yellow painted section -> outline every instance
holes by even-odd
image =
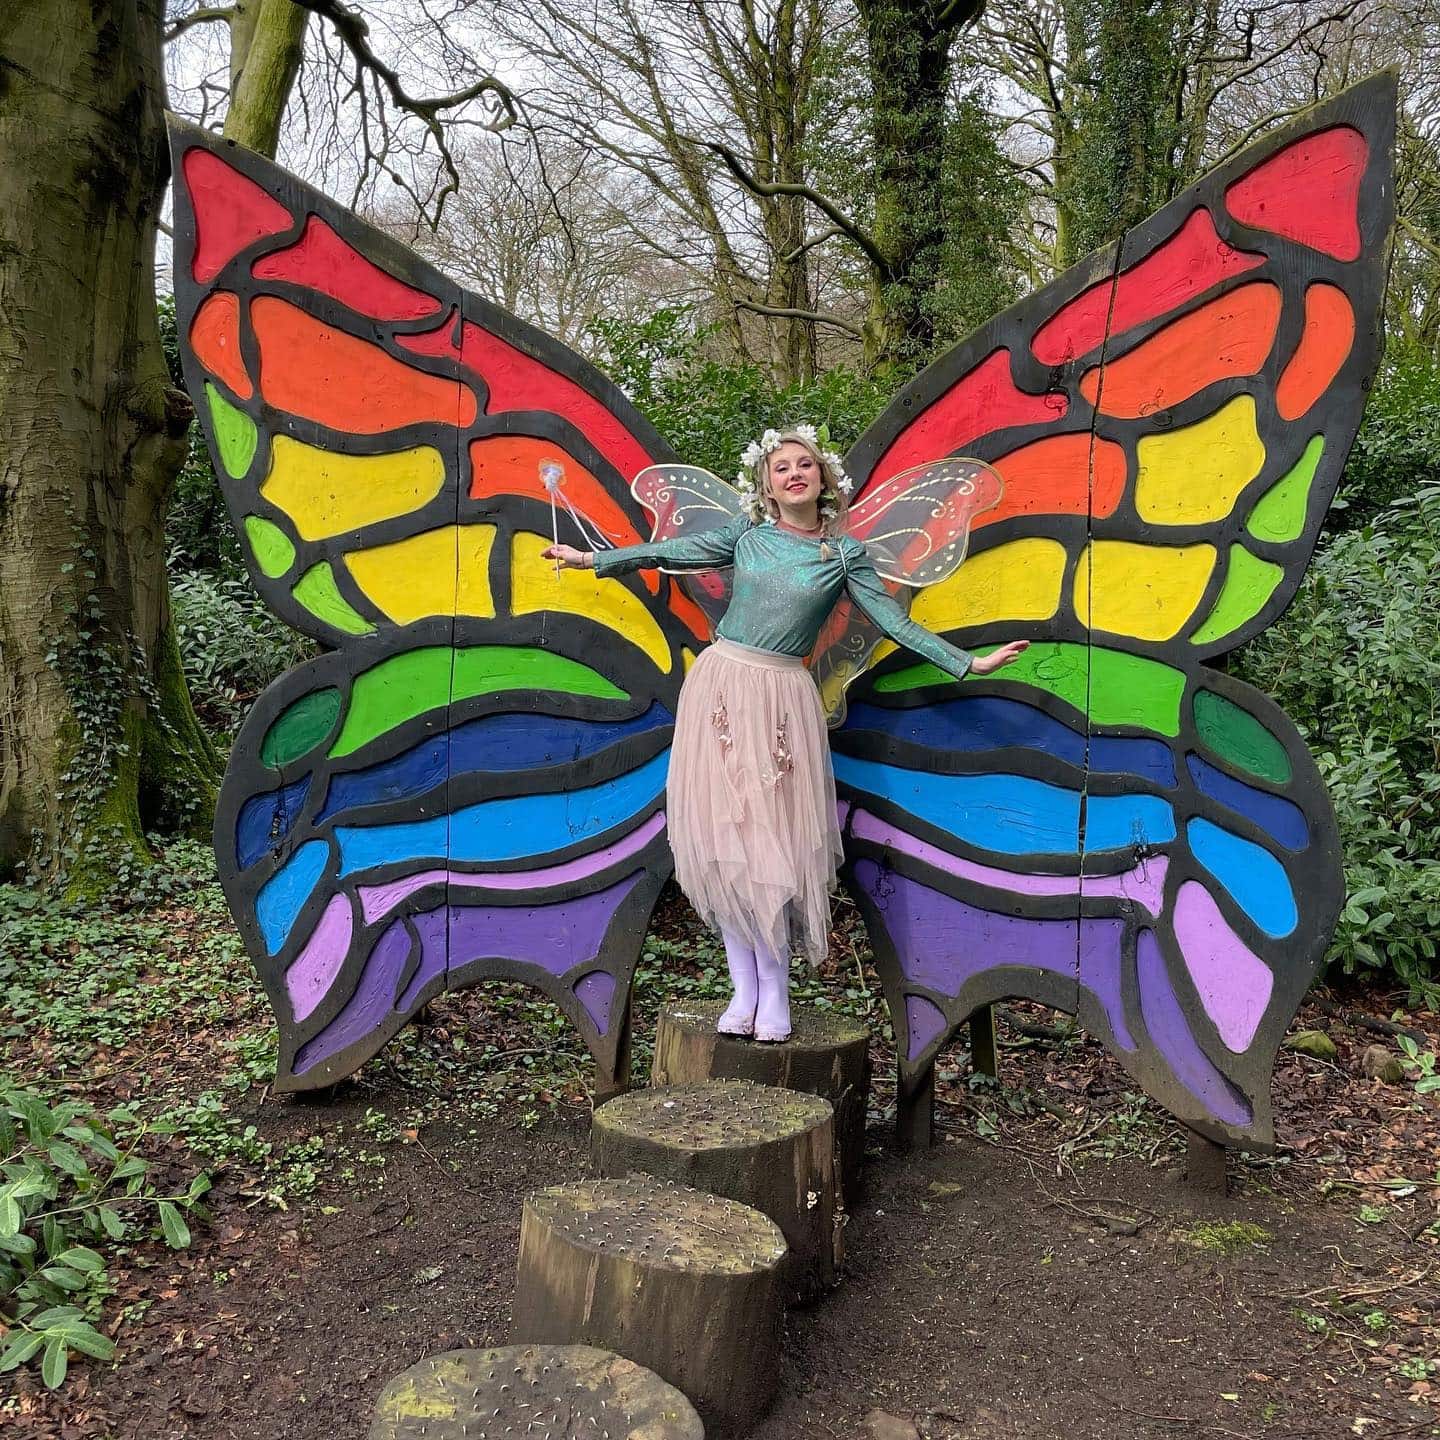
[[[431,616],[457,615],[491,619],[496,613],[489,580],[489,562],[496,531],[493,525],[442,526],[396,542],[349,554],[344,558],[356,582],[371,602],[392,621],[402,625]]]
[[[1205,544],[1180,547],[1151,546],[1125,541],[1095,541],[1081,555],[1076,572],[1074,598],[1078,618],[1095,629],[1148,641],[1166,640],[1178,634],[1198,606],[1216,562],[1216,548]]]
[[[1182,429],[1141,437],[1137,446],[1136,504],[1140,519],[1154,524],[1181,525],[1213,522],[1230,514],[1241,491],[1262,471],[1266,453],[1257,431],[1254,397],[1238,395],[1210,417]]]
[[[1000,621],[1027,621],[1051,619],[1059,610],[1066,560],[1066,549],[1059,541],[1043,538],[1016,540],[971,556],[950,578],[922,589],[911,604],[910,614],[917,622],[938,633]]]
[[[445,481],[444,462],[439,450],[428,446],[376,456],[346,455],[317,448],[279,434],[273,438],[269,473],[260,493],[289,516],[304,540],[318,540],[412,512],[438,495]]]
[[[689,648],[683,647],[681,653],[684,674],[688,674],[690,669],[695,662],[697,657]]]
[[[583,616],[606,626],[645,652],[662,673],[670,673],[674,660],[663,632],[642,601],[617,579],[599,579],[589,570],[563,569],[557,575],[554,563],[541,558],[543,550],[551,544],[550,538],[517,531],[512,543],[512,611],[517,615],[542,611],[562,612]]]

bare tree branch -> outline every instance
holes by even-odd
[[[772,317],[801,319],[837,328],[857,338],[863,338],[863,330],[852,322],[832,314],[786,307],[774,307],[738,296],[734,302],[738,307],[755,313]]]

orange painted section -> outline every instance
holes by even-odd
[[[555,442],[524,435],[495,435],[471,441],[469,452],[472,470],[468,493],[475,500],[509,495],[534,500],[548,506],[551,498],[540,477],[540,462],[555,459],[564,467],[563,493],[576,511],[615,546],[635,545],[644,539],[613,497],[590,471]],[[558,524],[562,541],[582,550],[590,547],[562,505],[558,506]],[[659,584],[656,570],[640,572],[642,581],[653,595],[658,593]]]
[[[1100,367],[1091,368],[1081,380],[1081,392],[1104,414],[1122,418],[1138,418],[1176,405],[1219,379],[1256,374],[1270,352],[1283,304],[1279,287],[1264,281],[1244,285],[1176,320],[1120,358],[1105,365],[1103,388],[1100,384]]]
[[[1276,392],[1276,409],[1284,420],[1293,421],[1307,413],[1334,380],[1351,350],[1355,333],[1354,312],[1345,294],[1334,286],[1319,281],[1308,288],[1305,297],[1305,318],[1301,337],[1294,354],[1282,373]]]
[[[251,315],[261,354],[261,388],[270,405],[344,433],[377,434],[424,422],[466,427],[477,417],[476,395],[465,385],[415,370],[377,346],[329,326],[283,300],[263,295],[252,302]]]
[[[241,399],[250,399],[253,394],[253,386],[245,369],[240,349],[238,296],[221,290],[207,297],[196,313],[191,323],[190,340],[192,350],[203,366]]]
[[[1004,480],[1005,494],[997,507],[975,518],[974,529],[1023,515],[1085,514],[1093,508],[1093,515],[1104,519],[1114,511],[1124,492],[1127,476],[1124,451],[1117,442],[1095,437],[1092,474],[1091,436],[1088,431],[1044,438],[1022,447],[992,462]]]

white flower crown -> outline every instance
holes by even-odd
[[[765,430],[759,440],[751,442],[741,454],[741,467],[736,476],[737,490],[752,504],[760,504],[759,468],[768,455],[786,442],[780,431],[770,428]],[[853,490],[853,483],[846,473],[840,455],[828,446],[828,428],[802,424],[793,427],[793,433],[813,447],[834,476],[836,489],[847,498]],[[828,519],[835,509],[833,502],[828,506],[822,496],[821,512]],[[774,517],[767,514],[766,518],[773,522]]]

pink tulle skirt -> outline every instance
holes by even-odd
[[[680,693],[667,788],[668,828],[678,883],[702,919],[715,930],[726,930],[776,954],[801,952],[814,964],[827,952],[831,896],[842,854],[827,729],[819,693],[802,659],[717,640],[694,662]]]

